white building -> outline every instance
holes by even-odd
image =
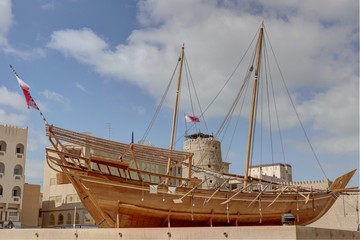
[[[267,164],[252,166],[249,169],[249,175],[252,177],[271,181],[280,182],[292,182],[292,169],[291,165],[287,164],[277,163],[273,163],[275,164]]]
[[[24,189],[24,181],[25,177],[24,173],[25,165],[28,129],[5,125],[0,125],[0,227],[7,223],[8,221],[12,221],[16,225],[20,226],[20,217],[22,206],[22,201]]]

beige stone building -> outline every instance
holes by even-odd
[[[218,172],[229,173],[229,163],[222,160],[221,151],[221,142],[215,139],[212,135],[200,133],[196,133],[189,135],[185,136],[186,140],[183,144],[183,150],[194,154],[192,158],[192,165],[193,163],[192,172],[193,170],[192,177],[201,180],[207,180],[202,184],[202,188],[212,188],[220,185],[223,183],[224,179],[219,175],[214,174],[213,172]],[[188,166],[183,166],[178,168],[175,174],[172,175],[178,176],[187,177],[188,173]]]
[[[355,193],[351,194],[345,195],[340,195],[337,200],[331,208],[325,215],[315,222],[307,226],[310,227],[324,228],[331,229],[337,229],[353,231],[357,231],[360,226],[360,214],[359,210],[360,202],[360,195]],[[327,189],[333,183],[328,179],[308,181],[303,181],[291,182],[292,180],[291,174],[292,172],[291,166],[287,164],[279,164],[274,164],[254,166],[250,167],[249,171],[253,177],[255,177],[270,180],[285,181],[292,185],[304,187],[310,189]]]
[[[0,125],[0,227],[5,225],[11,220],[16,226],[20,226],[20,217],[22,206],[24,187],[24,181],[25,177],[24,173],[25,165],[28,129],[5,125]]]
[[[291,165],[287,164],[277,163],[273,163],[275,164],[267,164],[252,166],[249,169],[249,175],[253,177],[271,181],[291,182],[292,180],[292,169]]]
[[[23,196],[22,209],[20,217],[21,225],[22,228],[34,228],[41,227],[40,209],[41,205],[42,198],[40,190],[40,185],[37,185],[25,183],[24,186]]]
[[[54,170],[55,169],[59,169],[56,165],[52,164],[50,168],[46,160],[44,163],[43,195],[42,210],[42,227],[47,228],[62,228],[85,227],[96,227],[93,219],[81,202],[75,189],[64,174]],[[68,146],[70,151],[74,153],[83,154],[86,150],[75,146]]]

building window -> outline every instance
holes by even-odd
[[[24,145],[20,143],[16,145],[16,153],[19,154],[23,154],[24,152]]]
[[[8,212],[8,213],[10,217],[14,217],[18,216],[18,213],[16,212]]]
[[[0,162],[0,177],[2,177],[4,175],[5,171],[5,167],[4,163]]]
[[[177,170],[178,175],[181,175],[182,173],[182,167],[178,167]]]
[[[6,147],[7,145],[5,141],[0,141],[0,152],[6,152]]]
[[[50,214],[49,221],[49,225],[55,225],[55,218],[53,214]]]
[[[0,186],[0,197],[4,196],[3,195],[3,188],[1,184]]]
[[[23,169],[21,165],[16,165],[14,169],[14,175],[22,175]]]
[[[73,199],[72,194],[68,194],[66,197],[66,203],[72,203],[73,201]]]
[[[66,224],[70,225],[72,222],[71,214],[69,213],[67,213],[67,217]]]
[[[12,196],[15,197],[21,197],[21,188],[17,186],[16,185],[13,189],[12,194],[13,192]]]
[[[62,197],[63,196],[60,195],[56,196],[56,198],[55,202],[58,203],[62,203]]]
[[[58,219],[58,225],[63,225],[63,215],[61,214],[59,214]]]
[[[68,194],[66,197],[66,203],[80,202],[79,196],[76,194]]]
[[[56,185],[56,178],[50,178],[50,186],[55,185]]]
[[[79,213],[76,213],[75,224],[80,224],[80,220]]]
[[[94,221],[90,214],[87,212],[84,214],[84,223],[90,224],[94,223]]]

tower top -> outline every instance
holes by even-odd
[[[202,132],[198,132],[198,133],[191,134],[189,135],[185,135],[185,138],[190,139],[206,138],[213,138],[213,135],[201,133]]]

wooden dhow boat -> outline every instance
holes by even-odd
[[[162,227],[193,226],[231,226],[254,225],[280,225],[286,223],[300,225],[311,224],[326,213],[346,187],[356,169],[335,179],[327,189],[304,188],[287,182],[272,181],[260,178],[250,177],[249,170],[255,121],[257,90],[259,80],[264,29],[262,24],[259,32],[253,64],[249,68],[249,74],[254,73],[252,100],[244,176],[229,173],[222,169],[205,168],[194,164],[198,153],[189,151],[181,151],[173,149],[174,141],[174,134],[177,112],[174,110],[173,127],[169,149],[134,143],[125,144],[63,129],[46,123],[46,132],[52,146],[46,149],[46,158],[50,167],[59,172],[58,178],[72,183],[84,205],[99,227]],[[196,140],[204,140],[214,144],[217,154],[221,154],[214,136],[200,133],[187,136],[189,144],[202,144]],[[178,83],[180,82],[184,53],[184,47],[179,58],[180,68]],[[176,99],[174,109],[178,109],[178,99]]]

